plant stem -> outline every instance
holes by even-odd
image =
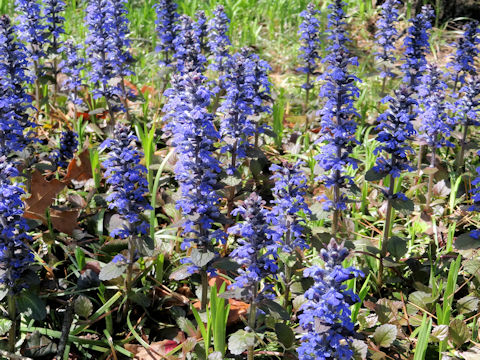
[[[13,294],[9,294],[8,297],[8,314],[10,319],[12,323],[10,329],[9,328],[8,341],[8,351],[11,353],[15,353],[16,335],[17,330],[16,309],[15,297]]]
[[[41,108],[40,99],[40,85],[38,77],[39,77],[39,68],[38,61],[36,60],[33,61],[34,66],[35,82],[34,80],[35,93],[35,97],[37,105],[37,114],[36,112],[37,117],[37,121],[38,121],[40,113],[40,106]]]
[[[288,308],[290,304],[290,292],[292,273],[291,269],[288,265],[288,263],[284,264],[285,279],[285,283],[284,306],[288,311]],[[291,239],[291,228],[290,230],[291,225],[290,222],[287,222],[287,230],[285,238],[285,244],[290,247]]]
[[[254,292],[252,300],[250,306],[249,318],[248,325],[251,331],[255,334],[256,318],[256,314],[257,310],[255,301],[258,293],[257,285],[255,282],[254,287]],[[254,347],[256,346],[252,345],[254,346],[249,346],[247,350],[247,359],[249,360],[253,360],[254,358]]]
[[[459,155],[457,161],[457,170],[459,171],[463,171],[464,169],[464,157],[466,144],[466,140],[468,132],[468,123],[464,125],[464,126],[461,143],[460,144],[461,146]]]
[[[434,177],[435,173],[430,171],[429,175],[428,188],[426,199],[426,208],[429,209],[430,207],[431,200],[432,196]],[[435,166],[435,159],[436,155],[435,151],[435,147],[433,147],[432,150],[430,168],[434,168]]]
[[[132,236],[131,235],[128,239],[128,246],[129,254],[127,270],[125,281],[125,286],[127,299],[125,303],[124,311],[125,319],[129,308],[129,304],[130,302],[128,298],[131,291],[132,283],[133,268],[135,252],[135,247]]]
[[[383,273],[384,269],[383,260],[387,253],[388,246],[388,242],[390,235],[390,231],[392,216],[392,202],[395,186],[395,180],[391,174],[389,177],[390,181],[388,193],[386,215],[383,236],[381,247],[379,263],[378,284],[380,289],[383,282]],[[393,156],[392,158],[392,164],[394,161]]]
[[[338,232],[339,224],[340,212],[341,211],[336,208],[335,209],[333,213],[332,224],[332,237],[338,242],[337,234]],[[338,184],[334,184],[334,198],[335,208],[340,200],[340,188]],[[341,175],[339,170],[336,170],[336,174],[337,178]]]
[[[129,123],[131,122],[130,115],[128,107],[127,98],[127,93],[124,81],[124,77],[122,75],[121,80],[121,82],[120,82],[122,94],[122,98],[121,100],[125,109],[126,116],[127,120]]]
[[[208,277],[207,272],[205,268],[204,268],[200,270],[202,286],[201,305],[201,309],[202,311],[206,311],[208,299]]]

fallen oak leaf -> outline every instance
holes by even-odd
[[[74,230],[79,228],[77,219],[79,215],[79,210],[71,209],[67,209],[63,210],[55,208],[50,208],[50,219],[52,224],[55,229],[59,231],[68,235],[73,236]]]
[[[56,179],[49,181],[47,181],[41,173],[37,170],[32,173],[31,182],[30,198],[25,200],[26,206],[24,217],[30,219],[39,220],[46,222],[45,214],[47,209],[49,208],[57,196],[66,186],[66,184]]]
[[[78,156],[71,160],[67,168],[67,173],[62,182],[70,182],[71,180],[80,181],[85,181],[90,179],[93,177],[92,173],[92,169],[91,167],[89,150],[85,148]]]

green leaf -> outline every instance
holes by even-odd
[[[140,256],[152,256],[154,253],[155,245],[154,241],[151,237],[147,236],[143,236],[145,237],[134,237],[133,241],[134,239],[135,248],[138,252]]]
[[[465,323],[462,320],[458,319],[454,319],[454,320],[450,322],[449,329],[449,336],[450,340],[452,340],[457,347],[458,347],[464,344],[470,338],[471,334],[469,329]]]
[[[2,318],[0,318],[0,336],[2,336],[6,334],[10,329],[12,324],[12,321],[8,319]]]
[[[93,310],[93,305],[89,298],[83,295],[80,295],[75,299],[74,304],[74,310],[76,314],[86,319],[92,314]]]
[[[127,268],[127,264],[118,264],[111,262],[105,265],[101,270],[99,275],[99,279],[102,281],[108,281],[119,277],[124,274]]]
[[[276,324],[275,325],[275,330],[277,337],[280,342],[286,349],[290,348],[293,344],[295,337],[293,332],[290,326],[289,326],[284,323],[278,323]]]
[[[228,348],[230,352],[234,355],[240,355],[250,347],[255,346],[255,334],[252,332],[248,332],[244,330],[239,330],[231,335],[228,342]]]
[[[384,172],[379,172],[375,171],[372,167],[372,169],[368,170],[365,175],[365,180],[370,181],[377,181],[382,179],[388,175],[388,173]]]
[[[454,247],[459,250],[467,250],[476,249],[480,247],[480,238],[476,239],[471,236],[470,237],[470,233],[466,233],[459,236],[458,236],[454,243]]]
[[[216,269],[228,271],[236,271],[240,266],[237,262],[228,257],[224,257],[217,260],[213,262],[212,267]]]
[[[17,299],[18,311],[34,319],[39,321],[43,320],[46,316],[46,306],[44,302],[35,294],[30,292],[23,292]]]
[[[397,236],[393,236],[388,240],[387,244],[387,248],[391,255],[397,260],[407,253],[407,241]]]
[[[469,295],[458,300],[457,305],[457,309],[458,313],[463,314],[471,313],[472,312],[477,311],[479,303],[479,298]]]
[[[143,293],[141,292],[133,292],[128,295],[129,297],[132,301],[133,302],[145,308],[149,307],[151,303],[151,302],[150,298]]]
[[[292,269],[297,261],[297,257],[294,254],[286,252],[280,252],[279,254],[279,258],[282,262],[284,264],[288,267]]]
[[[169,277],[171,280],[180,281],[185,279],[191,276],[192,275],[188,270],[190,266],[188,265],[183,265],[177,268],[173,271],[172,272]]]
[[[432,319],[427,317],[426,312],[423,315],[421,326],[419,329],[419,334],[417,344],[414,355],[414,360],[424,360],[427,348],[431,330],[432,324]]]
[[[0,301],[3,300],[8,293],[9,290],[8,289],[6,286],[0,286]]]
[[[430,335],[432,341],[438,342],[442,341],[446,339],[448,335],[448,325],[439,325],[434,327]]]
[[[389,347],[393,342],[396,339],[398,330],[396,326],[391,324],[385,324],[376,328],[373,337],[375,344],[380,347]]]
[[[405,200],[398,198],[396,198],[392,200],[392,207],[403,214],[408,214],[414,211],[414,204],[412,200],[410,199]]]
[[[207,251],[202,251],[197,248],[193,248],[190,257],[193,264],[194,265],[199,267],[202,268],[208,264],[209,262],[215,258],[215,254],[213,252]]]
[[[354,357],[352,357],[356,360],[364,360],[367,358],[368,348],[367,344],[363,341],[356,339],[354,339],[351,344],[352,349],[354,352]]]
[[[275,318],[277,319],[288,320],[290,316],[283,306],[273,300],[267,299],[261,302],[259,307],[267,314],[269,314]]]

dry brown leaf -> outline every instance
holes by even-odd
[[[77,220],[79,215],[79,210],[70,210],[50,209],[50,219],[52,224],[55,229],[59,231],[72,236],[75,229],[78,229],[78,224]]]
[[[93,177],[92,172],[90,160],[90,155],[88,149],[86,149],[80,153],[80,155],[73,159],[69,164],[67,169],[67,173],[63,181],[66,182],[73,180],[80,181],[85,181],[90,179]]]
[[[46,221],[45,217],[46,211],[54,201],[56,197],[66,186],[66,184],[56,179],[49,181],[47,181],[41,173],[37,170],[32,173],[31,183],[30,198],[26,199],[26,208],[24,216],[25,218]]]
[[[136,360],[150,360],[173,359],[178,359],[178,355],[166,356],[169,352],[176,348],[179,344],[185,340],[184,339],[179,342],[172,340],[165,340],[154,342],[150,344],[148,349],[141,345],[131,344],[125,344],[125,349],[133,353]]]

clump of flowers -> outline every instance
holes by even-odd
[[[459,91],[464,95],[456,102],[453,110],[456,112],[455,117],[455,122],[463,127],[461,143],[460,142],[461,150],[458,159],[458,163],[461,168],[464,164],[464,158],[465,148],[467,143],[468,129],[471,126],[480,126],[480,78],[478,75],[474,75],[467,79],[464,85]]]
[[[300,325],[305,332],[301,339],[301,344],[297,350],[300,360],[334,359],[339,360],[348,360],[352,358],[354,353],[350,348],[355,332],[351,317],[350,306],[359,301],[359,297],[346,287],[345,282],[356,277],[363,276],[362,272],[353,267],[343,268],[342,263],[350,252],[341,245],[338,245],[333,238],[326,249],[322,249],[320,255],[325,263],[324,267],[314,266],[304,271],[304,276],[313,278],[315,284],[304,294],[306,301],[300,308],[301,313],[298,317]]]
[[[205,68],[206,59],[202,52],[200,41],[194,28],[194,23],[192,19],[186,15],[182,15],[180,18],[180,23],[177,28],[177,36],[174,40],[175,52],[174,56],[177,61],[177,71],[184,73],[191,71],[203,72]]]
[[[299,15],[304,19],[299,28],[300,40],[302,44],[299,50],[302,53],[298,56],[302,62],[302,66],[297,69],[306,75],[306,81],[301,87],[307,91],[307,102],[309,91],[314,87],[314,83],[312,77],[318,75],[317,68],[317,61],[321,58],[319,54],[321,42],[320,41],[320,22],[318,16],[320,15],[320,11],[316,9],[315,4],[309,3],[306,10],[302,11]]]
[[[76,45],[70,40],[64,43],[62,47],[62,51],[65,55],[65,59],[59,65],[63,73],[68,76],[63,83],[61,89],[67,91],[69,99],[76,107],[83,104],[83,100],[79,95],[84,80],[81,74],[82,70],[84,70],[85,60],[77,55],[81,48],[81,45]]]
[[[110,235],[113,237],[127,238],[131,236],[146,235],[148,231],[149,225],[142,216],[144,210],[151,210],[151,206],[145,196],[148,192],[148,183],[146,179],[146,175],[147,169],[139,163],[143,157],[143,153],[138,149],[135,143],[138,140],[129,127],[121,123],[117,123],[114,132],[113,138],[107,140],[102,143],[101,148],[109,150],[108,158],[102,163],[106,170],[104,175],[107,179],[106,183],[109,185],[109,193],[106,200],[110,209],[114,209],[127,221],[127,226],[113,230]]]
[[[18,19],[18,31],[19,39],[29,45],[29,54],[36,64],[45,54],[44,47],[46,43],[46,27],[44,24],[44,17],[42,17],[40,5],[37,0],[15,0],[15,4],[19,13]]]
[[[13,184],[11,179],[18,177],[20,174],[14,165],[9,161],[5,155],[1,155],[0,158],[0,283],[8,288],[10,293],[15,293],[25,286],[22,276],[29,269],[29,265],[33,262],[34,257],[27,245],[32,241],[31,237],[27,234],[28,227],[23,217],[24,209],[24,204],[21,198],[24,194],[21,184]]]
[[[70,160],[73,159],[74,155],[78,148],[78,136],[73,130],[68,130],[61,133],[60,141],[59,145],[59,149],[55,150],[52,159],[54,163],[58,166],[65,169],[68,165]]]
[[[319,112],[321,119],[322,134],[318,141],[322,144],[320,154],[315,158],[320,166],[326,173],[322,178],[326,187],[334,189],[333,199],[325,199],[324,206],[326,210],[334,209],[333,234],[337,231],[339,212],[346,209],[347,196],[341,191],[353,181],[345,173],[347,166],[357,167],[357,161],[351,157],[352,148],[356,143],[355,135],[356,127],[355,119],[359,116],[354,106],[354,101],[359,96],[359,91],[355,83],[359,79],[354,75],[349,73],[349,65],[358,66],[357,59],[351,55],[346,45],[350,41],[346,35],[345,23],[344,2],[340,0],[336,0],[333,4],[329,5],[330,13],[328,17],[328,37],[330,44],[327,48],[328,55],[322,60],[328,65],[325,72],[320,78],[324,81],[319,94],[326,101],[323,107]]]
[[[234,54],[229,60],[227,64],[228,71],[223,79],[223,86],[226,91],[225,99],[218,111],[223,114],[220,129],[220,133],[225,144],[222,149],[222,152],[229,152],[232,156],[231,164],[227,169],[227,173],[232,174],[237,170],[237,160],[247,157],[247,150],[253,145],[249,142],[249,138],[255,134],[257,130],[256,124],[251,117],[254,113],[252,105],[254,99],[252,98],[255,94],[255,86],[259,83],[255,73],[256,63],[251,60],[249,49],[242,49],[240,53]]]
[[[50,38],[50,51],[55,54],[62,49],[61,46],[60,36],[65,33],[63,26],[65,19],[61,14],[65,9],[65,2],[61,0],[44,0],[44,13],[47,32]]]
[[[480,185],[479,187],[480,181],[480,167],[477,167],[476,170],[477,174],[476,178],[472,181],[472,188],[470,192],[472,196],[473,203],[472,204],[468,209],[468,211],[474,211],[479,212],[480,210]],[[473,238],[478,239],[480,238],[480,229],[477,229],[472,231],[468,234]],[[480,150],[476,155],[480,156]]]
[[[467,74],[475,75],[477,72],[475,64],[475,60],[479,53],[478,45],[480,44],[480,40],[479,33],[480,35],[479,21],[474,20],[464,25],[464,32],[463,36],[459,38],[458,42],[454,45],[456,48],[456,52],[452,57],[452,61],[447,65],[453,69],[453,76],[455,83],[455,88],[456,90],[457,82],[464,85]]]
[[[168,66],[172,62],[173,58],[172,56],[175,51],[174,40],[176,36],[176,28],[179,15],[178,16],[177,9],[178,5],[172,0],[159,0],[157,4],[154,5],[157,17],[155,21],[156,29],[160,42],[157,46],[156,51],[163,53],[164,57],[162,63],[163,64]]]
[[[204,11],[199,11],[195,14],[196,20],[197,21],[193,24],[195,31],[196,35],[199,40],[201,50],[204,52],[208,49],[207,43],[208,31],[208,20],[206,16]]]
[[[394,53],[395,47],[395,42],[398,36],[398,32],[395,26],[398,20],[399,15],[398,11],[398,7],[400,4],[400,0],[386,0],[381,6],[381,14],[376,24],[378,29],[376,36],[377,44],[381,47],[381,51],[376,53],[376,59],[383,63],[383,67],[380,75],[382,78],[393,77],[394,75],[389,68],[396,60]]]
[[[208,24],[208,47],[213,56],[213,61],[210,66],[212,70],[224,73],[227,68],[226,64],[229,57],[229,50],[231,43],[228,34],[230,20],[226,14],[223,6],[220,5],[214,10],[213,17]]]
[[[10,156],[12,152],[23,150],[31,140],[31,134],[25,132],[26,129],[34,126],[28,113],[28,111],[31,107],[32,98],[27,94],[25,87],[25,83],[31,82],[31,78],[27,75],[26,70],[28,63],[27,56],[23,45],[15,41],[14,34],[14,30],[7,16],[0,16],[0,80],[0,97],[2,106],[0,106],[0,142],[2,145],[0,148],[0,156]]]
[[[421,77],[426,69],[427,65],[426,54],[430,52],[429,35],[429,31],[432,27],[431,21],[435,18],[434,11],[430,6],[426,5],[422,7],[422,11],[412,19],[410,19],[411,25],[408,29],[408,33],[404,41],[404,62],[402,65],[402,69],[404,73],[404,82],[408,84],[414,91],[418,85]]]

